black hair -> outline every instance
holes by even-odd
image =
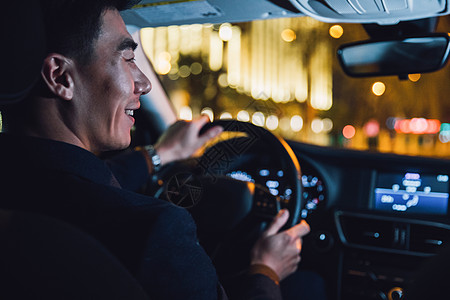
[[[39,0],[43,21],[45,36],[45,54],[57,53],[73,59],[82,65],[88,65],[94,58],[94,45],[100,34],[102,25],[102,15],[109,9],[114,9],[121,11],[130,8],[142,0]],[[35,102],[32,98],[36,96],[42,96],[45,98],[51,98],[52,94],[40,76],[38,80],[28,94],[20,101],[12,104],[0,102],[0,108],[3,118],[3,128],[12,128],[13,124],[19,124],[29,119],[28,114],[31,114],[34,109]]]
[[[45,30],[47,38],[47,53],[55,52],[74,59],[79,63],[83,64],[87,64],[92,60],[94,51],[93,50],[94,41],[98,38],[101,28],[101,15],[108,9],[116,9],[120,11],[127,9],[141,1],[133,0],[51,0],[40,0],[44,21]]]

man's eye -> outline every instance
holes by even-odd
[[[136,60],[134,57],[133,58],[127,59],[125,60],[128,62],[135,62]]]

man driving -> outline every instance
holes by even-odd
[[[21,100],[1,105],[4,131],[0,136],[1,190],[10,197],[2,197],[0,204],[2,208],[37,212],[67,221],[90,233],[106,246],[140,282],[152,299],[226,299],[211,261],[197,241],[196,228],[191,216],[183,209],[163,201],[127,190],[113,174],[107,164],[96,156],[104,152],[127,148],[131,141],[130,131],[135,121],[133,115],[140,105],[139,97],[150,91],[152,85],[134,62],[135,43],[127,30],[119,12],[133,4],[129,1],[111,0],[85,1],[41,0],[47,47],[42,63],[39,79]],[[302,237],[310,231],[305,221],[287,230],[278,232],[288,219],[288,212],[283,210],[274,219],[253,248],[250,266],[245,287],[240,293],[241,299],[281,299],[278,282],[296,270],[300,257]],[[162,164],[188,156],[209,139],[221,132],[214,127],[199,137],[199,132],[206,119],[201,118],[184,124],[177,132],[183,133],[168,135],[155,146],[156,153],[160,156]],[[153,172],[143,151],[133,154],[147,172]]]

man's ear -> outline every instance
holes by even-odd
[[[73,96],[74,92],[74,87],[73,72],[74,66],[72,60],[62,55],[53,53],[48,55],[45,59],[42,67],[41,74],[47,86],[51,92],[60,98],[66,100],[71,100]]]

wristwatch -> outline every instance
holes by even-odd
[[[144,150],[148,153],[153,169],[154,172],[158,172],[161,168],[161,159],[159,155],[157,153],[155,149],[152,145],[146,145],[145,147],[144,145]]]

